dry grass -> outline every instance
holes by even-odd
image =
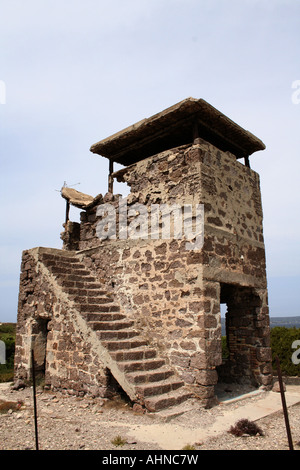
[[[119,435],[115,437],[111,442],[113,445],[118,446],[122,446],[126,444],[127,443],[126,439],[124,439]]]
[[[230,429],[228,432],[236,436],[242,436],[246,434],[252,436],[260,435],[261,437],[263,434],[263,432],[258,426],[255,422],[250,421],[247,419],[240,419],[233,427],[232,425]]]
[[[15,402],[0,400],[0,414],[4,414],[9,412],[9,410],[16,411],[18,411],[21,407],[24,404],[21,402]]]

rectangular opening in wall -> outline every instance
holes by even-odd
[[[32,346],[34,354],[34,364],[35,368],[36,376],[39,381],[43,380],[45,376],[46,362],[47,341],[48,329],[48,325],[49,319],[37,318],[32,328]]]
[[[221,365],[217,367],[218,377],[218,390],[222,389],[221,384],[230,384],[229,387],[223,386],[223,392],[227,391],[228,395],[236,390],[240,393],[246,389],[250,391],[257,387],[254,373],[256,365],[253,359],[256,355],[257,334],[256,321],[256,310],[260,303],[260,301],[253,288],[232,284],[220,283],[220,302],[222,322],[222,353],[223,360]]]
[[[119,194],[124,198],[126,198],[130,193],[130,187],[125,180],[123,176],[123,173],[127,171],[127,167],[124,166],[120,164],[115,163],[114,172],[112,175],[113,181],[113,194]]]
[[[220,304],[221,318],[221,326],[222,346],[222,356],[223,362],[227,360],[229,356],[229,352],[227,342],[226,322],[227,307],[227,303],[222,303]]]

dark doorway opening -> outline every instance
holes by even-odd
[[[221,384],[239,385],[240,387],[227,387],[228,393],[233,392],[234,388],[240,391],[250,391],[257,388],[258,384],[255,377],[255,369],[257,365],[256,356],[256,348],[258,341],[256,323],[257,309],[261,306],[261,301],[253,288],[231,284],[221,283],[220,297],[221,311],[223,312],[222,327],[222,343],[223,357],[222,364],[217,367],[219,389]]]
[[[105,375],[106,373],[106,389],[105,398],[109,398],[109,402],[107,404],[108,407],[125,408],[132,407],[133,403],[128,396],[121,386],[111,373],[110,369],[106,368]]]
[[[47,341],[48,330],[48,326],[49,320],[42,318],[37,318],[35,322],[32,327],[32,346],[34,354],[34,365],[35,369],[36,377],[39,382],[43,381],[45,377],[46,365]]]

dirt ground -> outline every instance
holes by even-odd
[[[77,397],[62,393],[37,390],[37,401],[38,442],[40,450],[100,450],[145,451],[193,449],[197,451],[204,450],[289,450],[283,412],[279,411],[256,421],[264,435],[236,437],[227,431],[235,424],[233,420],[234,412],[249,404],[254,407],[262,399],[259,395],[217,406],[208,410],[194,404],[191,410],[168,419],[158,414],[144,413],[134,410],[131,405],[123,399],[108,400],[97,398]],[[0,450],[35,450],[35,428],[34,424],[33,391],[31,387],[16,391],[11,389],[11,384],[0,384]],[[300,450],[300,402],[289,408],[289,421],[295,450]],[[216,422],[225,412],[228,423],[228,430],[216,430],[214,436],[204,431]]]

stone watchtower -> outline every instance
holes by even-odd
[[[272,380],[270,340],[262,208],[258,173],[250,169],[249,155],[266,147],[260,140],[240,127],[203,100],[189,98],[92,146],[91,151],[109,159],[108,193],[93,198],[68,188],[61,189],[67,204],[63,249],[37,248],[24,252],[21,275],[15,372],[17,378],[27,378],[30,374],[29,350],[35,347],[38,367],[45,373],[45,382],[52,387],[105,396],[113,383],[119,384],[132,400],[155,412],[195,396],[208,406],[215,402],[215,387],[218,381],[236,382],[268,387]],[[222,359],[221,321],[220,304],[226,304],[226,332],[228,359]],[[128,184],[131,192],[126,199],[113,193],[114,179]],[[70,222],[68,216],[70,203],[82,209],[80,224]],[[192,235],[189,239],[178,222],[186,207]],[[114,172],[113,162],[123,165],[121,170]],[[199,216],[201,221],[199,234],[197,230]]]

